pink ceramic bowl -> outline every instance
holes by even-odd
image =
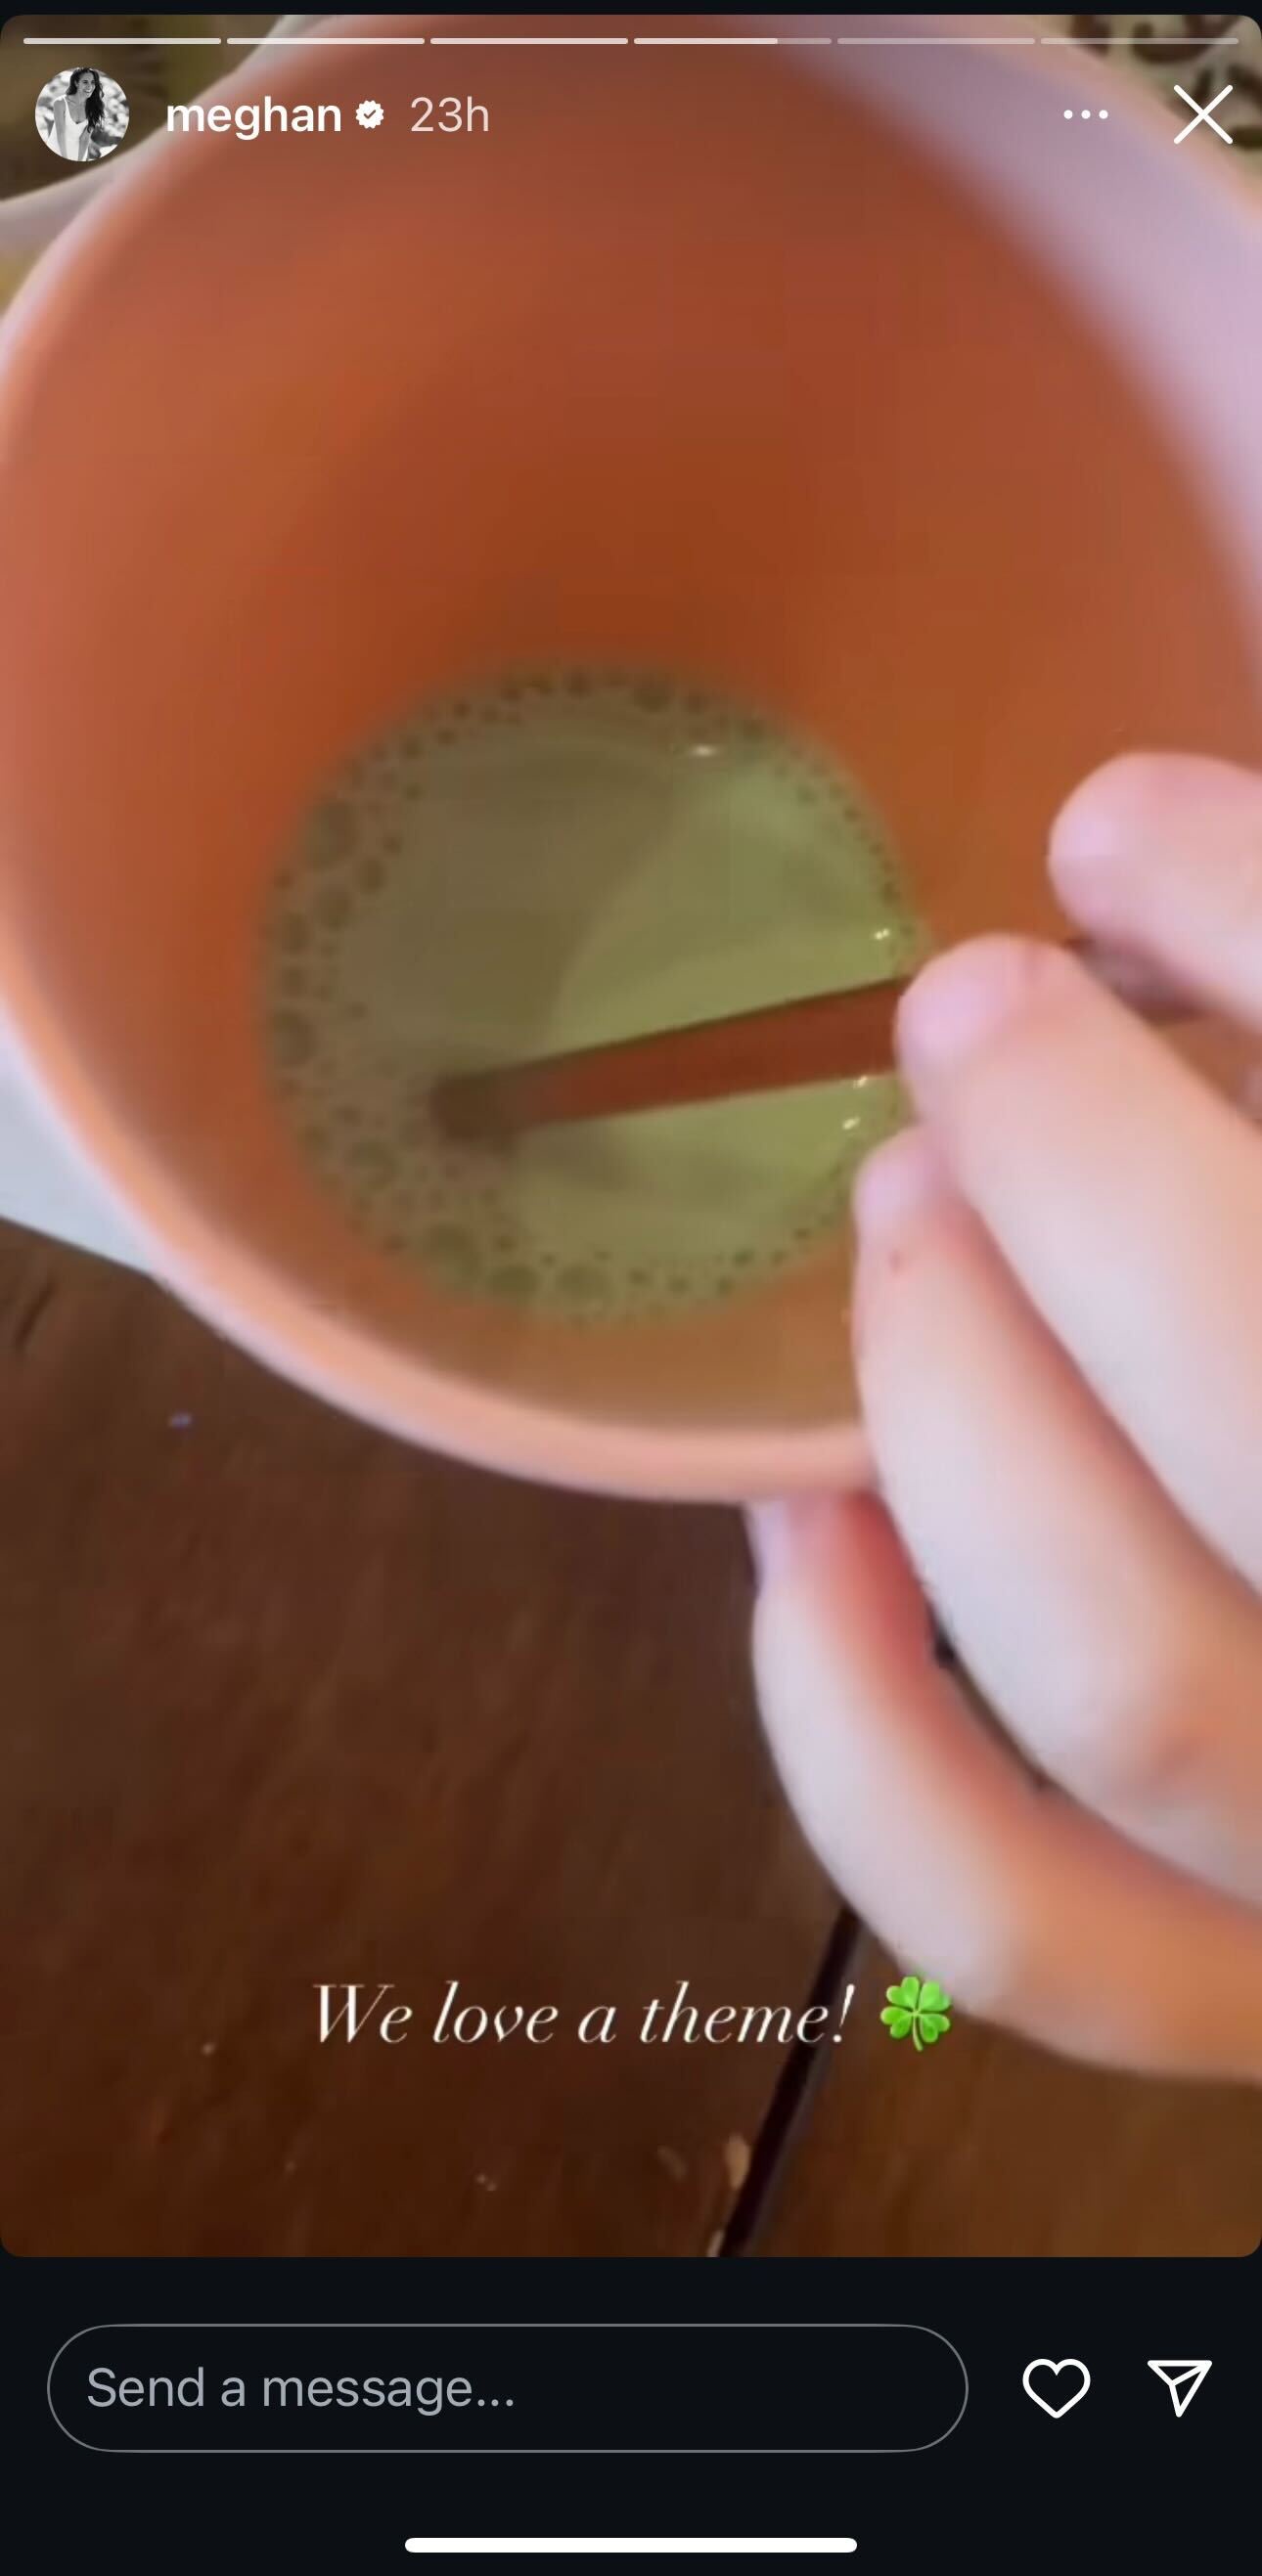
[[[477,87],[490,134],[415,137],[406,104],[440,58],[344,48],[252,56],[212,99],[338,103],[339,135],[190,134],[145,147],[38,266],[0,335],[0,1003],[30,1083],[175,1290],[220,1329],[327,1399],[408,1438],[514,1472],[633,1494],[725,1499],[855,1480],[865,1469],[847,1353],[845,1245],[710,1313],[588,1330],[462,1302],[393,1265],[354,1234],[303,1168],[270,1095],[257,1028],[257,931],[271,869],[316,780],[426,694],[527,659],[665,665],[780,712],[834,747],[883,810],[937,934],[1051,922],[1040,858],[1048,817],[1076,778],[1121,746],[1174,744],[1248,759],[1262,743],[1262,341],[1262,216],[1212,138],[1173,149],[1171,124],[1099,67],[1061,48],[484,51],[431,85]],[[1071,133],[1063,109],[1107,102],[1109,125]],[[390,100],[384,128],[356,128],[364,95]]]

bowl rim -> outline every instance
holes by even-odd
[[[587,1491],[638,1499],[731,1503],[868,1483],[872,1470],[867,1438],[859,1420],[842,1416],[810,1425],[706,1428],[582,1413],[492,1390],[388,1347],[359,1325],[338,1319],[290,1286],[264,1259],[205,1217],[179,1179],[97,1096],[87,1067],[41,990],[11,923],[0,910],[0,987],[15,1070],[71,1161],[129,1231],[149,1269],[201,1318],[264,1364],[322,1399],[385,1432],[478,1466]],[[109,199],[91,228],[69,221],[19,287],[3,324],[8,386],[0,389],[0,425],[27,356],[48,327],[64,277],[107,261],[144,193],[162,193],[165,135],[160,128],[109,175]],[[1021,52],[1021,67],[1049,69],[1085,96],[1119,91],[1107,67],[1069,47]],[[217,99],[248,98],[260,77],[257,46],[211,87]],[[1136,88],[1122,113],[1167,140],[1166,116]],[[85,202],[82,182],[70,180],[9,204],[20,209],[52,196]],[[752,29],[785,28],[783,17],[737,15],[730,23]],[[945,22],[961,31],[986,28],[989,21],[964,18]],[[375,20],[329,20],[366,34]],[[1243,203],[1238,181],[1224,173],[1237,209]]]

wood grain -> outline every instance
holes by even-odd
[[[916,2056],[909,2041],[892,2042],[878,2020],[887,1985],[899,1973],[869,1938],[850,1972],[856,1986],[842,2042],[811,2102],[810,2115],[782,2168],[756,2244],[760,2254],[909,2255],[1237,2255],[1252,2251],[1262,2233],[1262,2093],[1152,2081],[1068,2064],[960,2017],[934,2049]]]
[[[749,1572],[736,1516],[659,1511],[546,1493],[418,1456],[310,1402],[216,1341],[147,1282],[6,1228],[0,1231],[0,1928],[6,1972],[0,2228],[14,2250],[71,2253],[700,2252],[720,2220],[778,2070],[778,2051],[616,2044],[435,2048],[423,2034],[452,1975],[482,2003],[616,2004],[629,2032],[645,2002],[686,1976],[706,2004],[804,1999],[833,1905],[787,1817],[760,1744],[746,1673]],[[402,2045],[317,2043],[315,1981],[390,1979],[417,2021]]]
[[[424,2035],[451,1975],[470,2001],[617,2005],[625,2027],[685,1975],[698,2002],[805,2002],[835,1907],[786,1813],[755,1729],[747,1675],[748,1570],[735,1517],[596,1503],[487,1478],[406,1451],[306,1400],[215,1340],[144,1279],[0,1226],[0,1938],[4,1953],[0,2232],[14,2250],[71,2253],[697,2253],[713,2240],[782,2068],[779,2050],[638,2045],[434,2048]],[[889,2042],[878,2018],[890,1965],[865,1943],[843,2045],[829,2054],[773,2181],[756,2251],[797,2254],[1240,2252],[1259,2234],[1262,2098],[1077,2070],[961,2020],[932,2056]],[[316,2042],[316,1982],[390,1979],[417,2019],[404,2044]]]

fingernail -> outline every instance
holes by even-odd
[[[746,1528],[756,1576],[760,1587],[771,1581],[782,1571],[792,1552],[792,1534],[786,1505],[772,1502],[747,1506],[745,1516]]]
[[[1054,821],[1049,844],[1049,869],[1053,881],[1078,919],[1108,929],[1115,904],[1141,876],[1150,891],[1155,872],[1172,865],[1185,883],[1190,864],[1206,864],[1208,854],[1255,845],[1262,826],[1262,783],[1256,774],[1220,760],[1192,755],[1128,754],[1105,765],[1075,790]]]
[[[803,1564],[817,1545],[826,1542],[836,1514],[832,1497],[803,1495],[783,1500],[762,1501],[748,1505],[745,1512],[746,1529],[759,1587],[781,1580],[794,1567]]]
[[[852,1214],[862,1237],[897,1230],[951,1194],[950,1173],[940,1148],[925,1127],[911,1127],[874,1150],[859,1169],[852,1196]]]
[[[916,979],[899,1008],[897,1030],[899,1059],[913,1084],[952,1070],[989,1041],[1028,1007],[1033,992],[1065,963],[1054,950],[1015,936],[999,935],[978,939],[931,962]]]

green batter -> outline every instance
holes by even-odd
[[[904,1113],[892,1076],[537,1133],[503,1154],[452,1145],[430,1122],[426,1093],[440,1072],[563,1049],[906,972],[926,950],[875,821],[845,774],[750,711],[650,675],[532,672],[424,710],[357,760],[308,820],[278,879],[264,934],[263,999],[270,1067],[309,1158],[353,1220],[385,1249],[463,1293],[598,1321],[720,1299],[767,1276],[840,1223],[855,1163]]]

